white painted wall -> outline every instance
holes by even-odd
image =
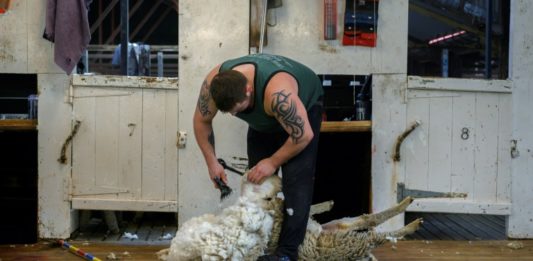
[[[179,101],[179,129],[188,133],[188,141],[185,148],[179,150],[179,185],[178,190],[179,206],[178,217],[180,224],[192,217],[221,209],[219,200],[220,192],[214,188],[209,178],[204,159],[196,143],[192,126],[192,116],[195,109],[200,86],[208,72],[216,65],[227,59],[248,54],[249,14],[249,1],[227,0],[222,1],[194,0],[179,1],[179,64],[179,86],[180,90]],[[228,163],[235,162],[232,157],[246,158],[246,125],[235,117],[219,114],[215,119],[214,127],[217,156],[225,159]],[[240,187],[237,175],[229,175],[229,186],[235,189]],[[223,202],[233,202],[237,193],[233,193],[233,198],[229,198]]]
[[[356,74],[407,73],[407,32],[408,0],[383,0],[379,2],[378,21],[378,39],[377,46],[373,48],[358,46],[342,46],[343,25],[345,1],[339,0],[338,4],[337,40],[325,41],[323,35],[323,1],[283,1],[283,6],[272,11],[277,18],[276,26],[268,28],[268,45],[264,47],[264,52],[283,55],[293,58],[309,66],[319,74],[346,74],[351,75]]]
[[[12,1],[8,12],[0,16],[0,73],[23,73],[38,74],[39,109],[38,120],[38,223],[39,236],[45,238],[66,238],[76,226],[76,212],[71,211],[68,197],[70,176],[70,167],[60,165],[57,161],[64,140],[70,132],[70,107],[66,102],[69,79],[65,73],[53,63],[53,44],[42,38],[44,27],[46,1],[38,0],[26,0],[24,1]]]
[[[533,127],[533,105],[531,102],[533,99],[533,87],[531,83],[533,79],[533,29],[532,25],[533,9],[533,1],[525,0],[513,0],[511,3],[511,9],[510,52],[510,77],[514,84],[514,88],[512,96],[513,118],[513,139],[517,140],[517,148],[520,153],[519,157],[512,159],[512,201],[513,205],[512,212],[508,220],[507,232],[509,237],[518,238],[533,238],[533,186],[533,137],[532,133]]]

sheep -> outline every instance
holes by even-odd
[[[172,241],[169,249],[162,250],[158,254],[160,260],[175,260],[179,261],[192,260],[249,260],[254,261],[263,254],[271,235],[274,212],[272,208],[277,205],[272,204],[281,187],[281,180],[273,175],[260,185],[249,183],[245,177],[242,183],[241,194],[236,203],[224,209],[219,215],[207,214],[187,220],[178,230]]]
[[[241,195],[235,204],[223,210],[221,214],[217,216],[209,214],[194,218],[184,223],[177,232],[175,237],[172,241],[170,249],[164,249],[158,253],[159,259],[170,261],[195,260],[255,260],[266,251],[272,251],[276,248],[280,233],[283,219],[283,198],[275,196],[281,191],[281,182],[278,176],[273,175],[260,185],[255,185],[248,182],[245,175],[241,187]],[[306,235],[299,249],[299,260],[366,260],[372,257],[370,251],[390,239],[404,236],[412,233],[417,230],[423,220],[419,219],[396,231],[380,233],[371,229],[405,210],[413,199],[408,197],[397,205],[379,213],[335,220],[321,225],[310,217],[308,222]]]

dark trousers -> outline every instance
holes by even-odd
[[[281,166],[282,172],[282,191],[284,195],[284,207],[285,213],[280,237],[278,247],[276,251],[276,255],[287,255],[293,260],[297,260],[298,256],[298,247],[303,240],[305,235],[313,193],[315,169],[323,107],[320,101],[308,111],[308,118],[315,137],[304,150]],[[286,132],[264,133],[249,128],[247,138],[247,151],[249,159],[249,168],[253,167],[262,159],[269,157],[281,147],[285,143],[289,136]]]

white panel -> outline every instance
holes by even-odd
[[[406,171],[405,183],[407,188],[414,189],[425,190],[428,188],[429,158],[428,149],[430,122],[429,114],[430,110],[429,105],[429,99],[416,99],[409,99],[407,106],[407,125],[418,120],[421,124],[403,141],[401,153],[403,154],[401,161],[405,161]]]
[[[107,186],[116,187],[118,186],[119,167],[119,143],[118,145],[119,137],[119,96],[111,96],[109,97],[101,97],[95,98],[95,105],[94,109],[95,119],[95,124],[94,128],[95,134],[95,152],[94,156],[96,161],[95,164],[95,185],[98,187],[103,187]],[[94,111],[88,111],[89,114]]]
[[[142,159],[142,148],[141,143],[143,127],[142,124],[142,92],[138,91],[126,96],[119,96],[119,102],[120,106],[119,111],[119,135],[118,139],[119,147],[119,156],[118,160],[119,170],[118,177],[120,186],[128,189],[129,193],[120,193],[118,196],[119,199],[141,199],[141,185],[142,179],[141,175]]]
[[[475,121],[475,94],[469,93],[464,93],[460,96],[453,98],[453,107],[452,142],[452,152],[451,156],[452,160],[451,179],[451,188],[450,192],[463,193],[467,193],[467,198],[471,200],[473,189],[473,173],[475,173],[474,155],[475,133],[474,125]]]
[[[476,170],[474,180],[474,195],[475,200],[484,201],[489,201],[496,202],[496,197],[497,161],[497,148],[498,142],[497,138],[498,128],[498,97],[495,95],[478,93],[476,96],[476,114],[475,137],[475,158]]]
[[[28,27],[27,37],[28,45],[28,73],[54,73],[65,74],[63,70],[56,65],[54,61],[54,44],[43,38],[45,16],[46,14],[46,1],[38,0],[25,0],[28,4],[28,15],[26,20]]]
[[[383,210],[397,203],[397,199],[396,190],[398,181],[403,179],[405,172],[404,165],[400,162],[392,162],[393,147],[397,138],[406,128],[405,120],[406,108],[403,97],[406,86],[406,76],[401,74],[385,75],[378,74],[373,76],[372,95],[374,104],[380,104],[373,107],[372,114],[373,125],[372,128],[372,149],[371,153],[372,157],[371,168],[372,202],[371,211],[375,213]],[[380,230],[388,230],[403,226],[403,215],[399,215],[379,227]],[[402,159],[406,158],[406,154],[401,154]],[[402,153],[406,153],[406,149],[402,147]],[[416,138],[410,136],[406,139]],[[378,106],[385,104],[387,106]]]
[[[72,157],[72,182],[73,194],[81,194],[88,193],[89,189],[96,185],[95,177],[96,165],[96,149],[95,145],[96,141],[96,125],[95,112],[96,99],[93,97],[87,97],[89,98],[74,99],[73,110],[74,117],[73,121],[81,121],[80,126],[75,139],[72,140],[72,146],[73,150]],[[93,91],[90,89],[75,90],[75,95],[86,96],[93,96]]]
[[[152,90],[143,90],[143,122],[142,145],[142,199],[148,200],[159,199],[163,199],[165,191],[163,187],[165,184],[165,100],[164,91]]]
[[[149,200],[138,200],[116,199],[87,198],[86,198],[81,197],[72,199],[72,204],[73,208],[78,209],[86,209],[93,210],[91,209],[110,210],[137,211],[166,212],[176,212],[178,208],[176,201],[165,201],[159,200],[155,201]]]
[[[124,77],[124,82],[120,82],[120,77],[97,76],[93,78],[74,76],[74,83],[82,83],[73,88],[74,113],[77,120],[83,121],[73,146],[75,160],[73,165],[74,197],[77,203],[73,204],[74,208],[110,209],[123,203],[118,209],[151,211],[155,206],[152,202],[157,201],[157,206],[163,206],[158,211],[175,211],[174,208],[165,207],[168,201],[174,201],[173,205],[177,206],[177,156],[176,147],[177,117],[177,88],[173,86],[172,79],[158,80],[149,88],[139,88],[137,83],[128,89],[127,83],[135,79],[131,77]],[[150,81],[150,78],[143,77],[140,81]],[[166,194],[172,200],[165,200]],[[96,204],[105,204],[111,202],[106,206]]]
[[[172,201],[177,201],[178,193],[178,158],[177,143],[178,121],[178,91],[166,91],[165,98],[165,139],[165,177],[164,186],[165,190],[164,199]]]
[[[429,100],[429,112],[428,147],[428,190],[440,192],[450,192],[451,172],[451,148],[452,109],[452,98],[448,97],[442,98],[433,98]]]
[[[33,7],[28,7],[27,1],[11,1],[11,6],[9,11],[4,14],[0,15],[0,72],[7,73],[28,73],[28,41],[27,37],[28,31],[28,25],[26,21],[28,20],[28,10]]]
[[[64,102],[67,92],[69,84],[69,78],[65,75],[41,74],[37,77],[39,96],[38,131],[38,210],[38,229],[40,238],[68,238],[70,234],[76,227],[71,225],[71,215],[69,198],[70,176],[71,171],[70,162],[72,160],[69,155],[67,165],[61,164],[57,161],[64,141],[69,136],[71,127],[71,109],[70,105]],[[70,148],[66,151],[70,155]]]
[[[459,199],[423,198],[425,199],[415,199],[411,205],[410,204],[406,211],[417,212],[435,212],[454,213],[477,214],[502,215],[509,215],[511,211],[511,203],[505,203],[483,202]]]
[[[511,158],[510,154],[511,148],[510,149],[511,141],[512,121],[511,100],[511,95],[500,95],[499,98],[498,117],[499,121],[498,126],[498,161],[497,166],[498,166],[497,189],[497,202],[511,202]]]
[[[406,166],[406,189],[419,189],[431,191],[466,193],[467,199],[472,202],[473,206],[477,204],[496,204],[500,188],[503,196],[509,193],[510,180],[509,175],[510,168],[509,157],[509,125],[508,120],[510,113],[508,101],[510,96],[507,92],[476,92],[451,90],[443,85],[442,88],[425,89],[421,88],[408,88],[407,123],[418,119],[422,123],[411,135],[418,135],[418,139],[408,137],[404,142],[402,153],[407,156],[403,158]],[[453,206],[447,211],[443,208],[449,203],[439,205],[437,210],[433,207],[423,210],[419,208],[410,208],[410,211],[426,211],[433,210],[441,212],[467,211],[460,204],[468,201],[453,201]],[[463,80],[458,86],[468,86],[469,80]],[[495,205],[491,205],[491,213],[497,212]],[[475,213],[485,213],[481,209]],[[509,201],[502,200],[506,205]],[[412,82],[408,86],[415,86]]]
[[[409,82],[408,87],[410,89],[431,90],[454,91],[488,92],[507,93],[511,93],[512,83],[508,80],[490,80],[490,81],[478,79],[468,79],[468,80],[457,78],[437,78],[429,77],[409,76],[408,79]]]

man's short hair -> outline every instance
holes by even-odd
[[[210,93],[213,99],[218,110],[223,112],[227,112],[231,110],[236,104],[236,103],[244,101],[246,97],[246,86],[247,80],[245,76],[241,73],[237,71],[233,70],[226,70],[228,71],[221,72],[214,76],[211,82],[210,87]]]

